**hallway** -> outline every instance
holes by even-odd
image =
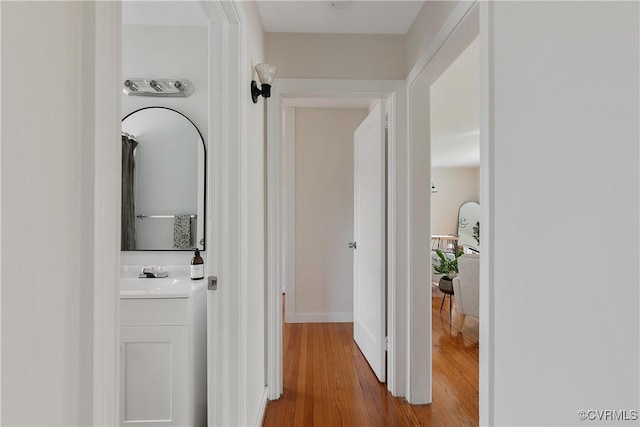
[[[432,298],[433,326],[433,404],[413,406],[401,399],[393,398],[387,391],[384,384],[378,382],[353,340],[353,324],[349,323],[284,324],[284,394],[278,401],[268,401],[263,426],[438,426],[478,425],[478,321],[468,318],[462,335],[449,322],[448,303],[439,314],[441,297]],[[454,311],[453,324],[457,325],[459,320]]]

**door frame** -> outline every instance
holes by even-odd
[[[282,309],[281,292],[288,278],[295,277],[291,271],[295,254],[292,243],[292,215],[290,198],[293,190],[295,159],[283,158],[287,152],[283,140],[284,101],[289,98],[360,98],[389,100],[389,141],[387,154],[389,167],[387,180],[388,196],[387,220],[389,225],[387,232],[387,264],[388,292],[387,324],[389,347],[387,358],[387,389],[395,396],[406,396],[407,380],[404,361],[406,357],[405,322],[408,318],[404,315],[408,302],[404,288],[407,270],[404,256],[407,248],[406,216],[406,173],[408,160],[406,146],[406,89],[404,80],[343,80],[321,79],[275,79],[272,89],[272,96],[267,109],[267,153],[268,193],[267,202],[268,224],[268,268],[267,289],[268,297],[267,342],[268,360],[267,367],[268,399],[277,400],[283,392]]]
[[[93,44],[93,76],[92,93],[81,93],[89,105],[93,104],[94,136],[93,140],[94,160],[93,204],[94,212],[94,226],[93,239],[94,243],[92,288],[93,296],[93,341],[92,416],[94,425],[118,425],[120,408],[119,367],[120,362],[119,299],[120,253],[120,192],[121,148],[113,141],[118,141],[121,119],[120,89],[121,85],[121,4],[117,2],[95,2],[93,12],[94,37]]]
[[[493,315],[493,290],[491,286],[493,274],[493,241],[491,232],[494,217],[493,198],[493,151],[491,143],[491,88],[487,85],[491,71],[489,67],[490,23],[488,11],[491,6],[490,2],[461,2],[452,12],[432,43],[422,53],[407,78],[409,145],[412,153],[411,182],[416,184],[410,189],[412,233],[431,235],[430,224],[424,218],[430,218],[431,193],[428,189],[431,181],[430,136],[429,123],[423,119],[429,116],[429,87],[475,38],[479,37],[480,55],[480,200],[483,229],[483,254],[480,271],[479,364],[480,377],[479,392],[480,425],[493,425],[494,322]],[[430,403],[432,399],[432,350],[431,309],[430,298],[413,298],[409,308],[412,324],[417,326],[409,332],[409,376],[412,387],[407,401],[414,403]],[[417,240],[411,246],[411,289],[418,291],[421,283],[429,283],[428,271],[420,266],[424,259],[429,259],[428,246]],[[421,329],[417,325],[426,325],[430,327]],[[423,360],[428,360],[428,365],[424,366]]]
[[[250,95],[244,90],[251,78],[252,68],[246,59],[247,55],[245,17],[242,7],[235,2],[220,0],[200,0],[200,4],[209,22],[208,62],[209,66],[209,138],[207,163],[212,173],[208,173],[206,210],[210,226],[207,228],[206,275],[218,277],[218,290],[207,292],[207,422],[209,426],[232,425],[248,425],[257,421],[247,419],[246,397],[246,361],[249,356],[243,348],[247,333],[246,314],[237,308],[246,298],[247,290],[242,281],[241,214],[244,203],[240,187],[248,172],[242,166],[242,150],[246,142],[246,134],[242,127],[246,117],[245,104]]]
[[[93,335],[93,425],[118,425],[120,394],[119,371],[119,343],[120,211],[120,148],[111,143],[117,139],[121,121],[120,89],[121,85],[121,6],[119,2],[96,2],[93,16],[95,28],[95,65],[94,74],[95,92],[86,95],[95,103],[95,162],[94,200],[95,218],[94,239],[95,243],[93,288],[94,312]],[[240,150],[238,142],[245,136],[241,124],[245,117],[240,95],[248,94],[243,85],[251,80],[251,68],[246,64],[245,19],[238,4],[222,0],[200,0],[200,4],[209,22],[209,138],[208,163],[216,173],[207,174],[207,212],[211,226],[207,228],[208,249],[206,255],[208,274],[215,274],[226,283],[238,283],[241,272],[237,244],[240,240],[239,220],[241,209],[238,187],[243,172],[239,166]],[[208,292],[208,304],[213,304],[217,318],[207,344],[212,356],[207,359],[209,381],[216,377],[216,387],[208,395],[209,425],[248,424],[255,420],[244,420],[245,412],[241,402],[245,386],[243,379],[246,354],[241,351],[239,339],[235,348],[211,345],[225,336],[239,336],[247,331],[236,321],[239,314],[231,311],[232,302],[240,299],[241,290],[236,286],[225,286],[226,292]],[[227,369],[231,365],[240,367],[236,370]]]

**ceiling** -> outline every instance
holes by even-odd
[[[282,1],[258,0],[257,5],[266,32],[332,33],[345,34],[406,34],[425,1],[404,1],[400,0],[390,1],[367,1],[357,0],[353,1],[337,0],[331,1],[319,0]]]
[[[406,34],[425,1],[344,1],[308,0],[286,1],[258,0],[258,8],[266,32],[346,33],[359,34]],[[479,97],[478,93],[479,67],[479,51],[476,39],[431,87],[432,167],[466,167],[479,165]],[[122,4],[123,24],[154,25],[208,25],[198,1],[146,1],[124,0]],[[301,98],[289,100],[288,106],[305,107],[366,108],[371,101],[367,99]]]

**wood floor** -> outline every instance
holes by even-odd
[[[463,333],[459,333],[449,322],[448,300],[440,314],[441,296],[432,298],[433,318],[433,403],[429,405],[409,405],[402,399],[392,397],[386,390],[386,385],[379,383],[353,340],[353,328],[352,323],[284,324],[284,394],[278,401],[268,401],[263,426],[453,426],[469,426],[478,425],[478,322],[474,319],[467,318]],[[453,325],[458,325],[458,317],[454,307]]]

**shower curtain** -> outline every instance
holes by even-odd
[[[134,151],[138,143],[127,136],[122,135],[122,191],[121,216],[122,220],[121,233],[121,250],[135,250],[135,211],[134,188],[134,169],[135,165],[134,158]]]

